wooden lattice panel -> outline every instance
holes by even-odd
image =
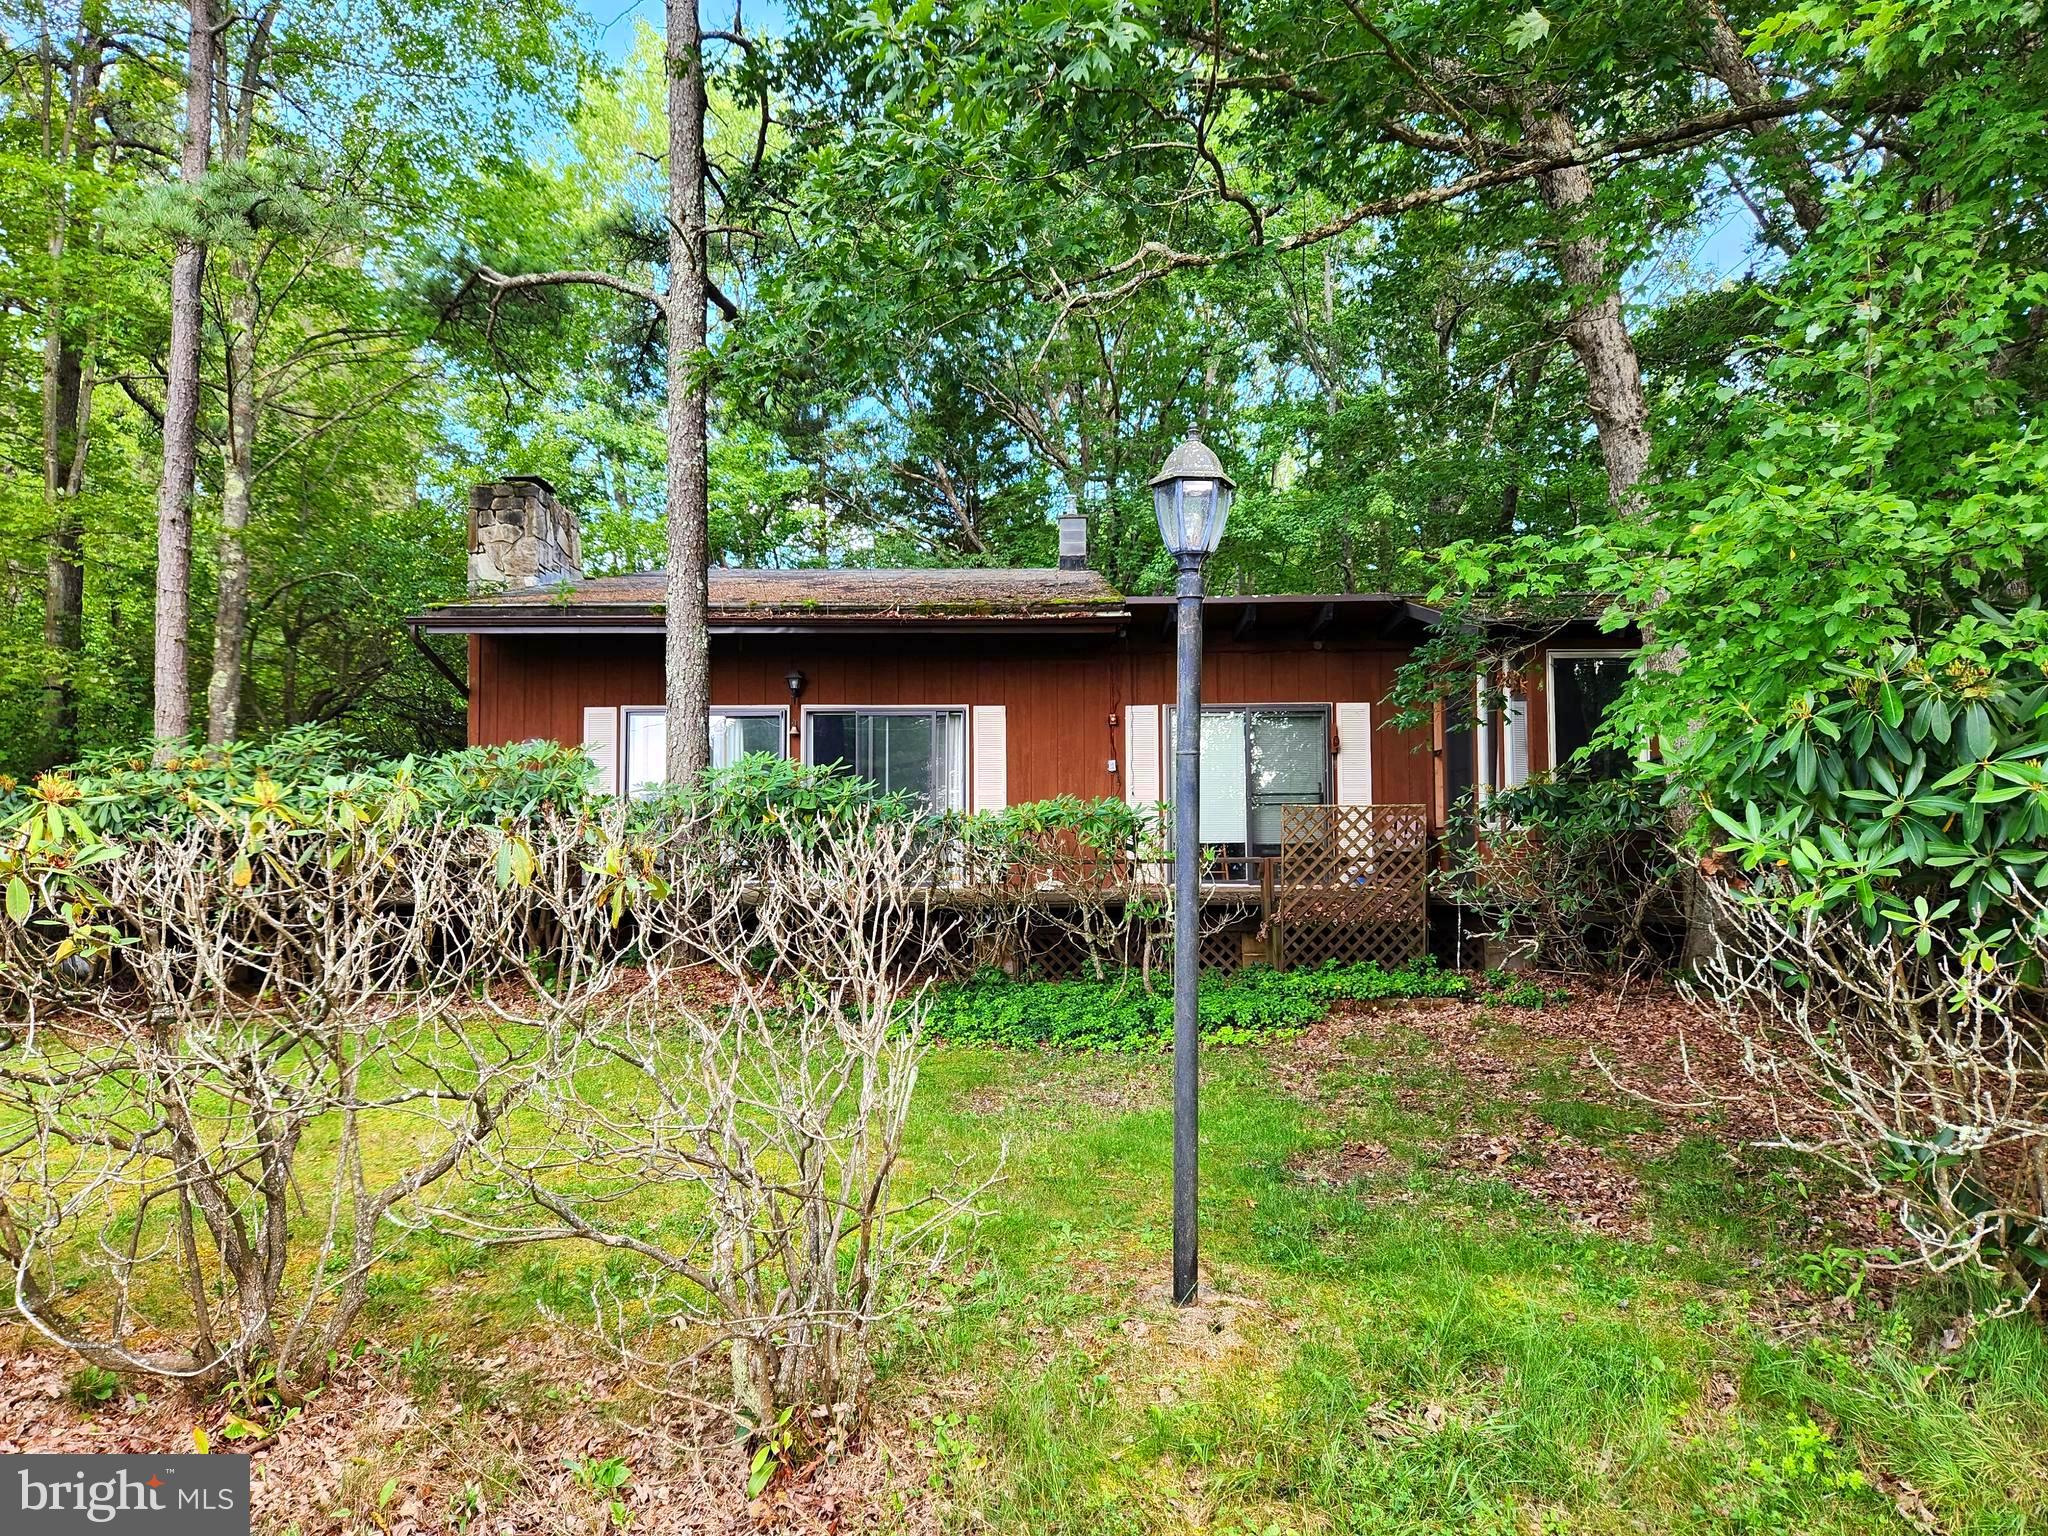
[[[1241,965],[1243,936],[1238,930],[1205,933],[1200,942],[1200,970],[1215,974],[1229,974],[1237,970]]]
[[[1112,930],[1090,936],[1058,922],[1043,921],[1026,924],[1021,933],[1016,958],[1027,975],[1053,980],[1074,979],[1142,964],[1145,934],[1137,931],[1118,933]]]
[[[1283,967],[1313,966],[1332,961],[1340,963],[1370,962],[1392,970],[1421,955],[1427,949],[1427,927],[1420,924],[1373,923],[1369,924],[1275,924],[1278,939],[1278,964]]]
[[[1281,851],[1275,868],[1273,921],[1280,936],[1278,954],[1282,964],[1308,963],[1328,959],[1396,964],[1422,954],[1427,942],[1427,811],[1420,805],[1302,805],[1281,807]]]

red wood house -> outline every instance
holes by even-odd
[[[1060,795],[1121,797],[1147,806],[1164,798],[1174,692],[1173,598],[1123,595],[1086,566],[1084,521],[1064,519],[1058,569],[711,570],[713,760],[759,750],[848,766],[865,778],[947,808],[982,810]],[[1399,668],[1438,621],[1432,610],[1396,594],[1220,595],[1207,600],[1201,810],[1202,842],[1221,851],[1239,881],[1282,852],[1285,806],[1409,807],[1425,840],[1443,829],[1447,808],[1475,784],[1512,784],[1586,742],[1626,668],[1627,650],[1585,625],[1533,642],[1503,717],[1397,730],[1386,702]],[[414,632],[467,637],[470,741],[479,745],[541,738],[586,745],[609,789],[629,793],[660,778],[663,760],[663,576],[582,577],[575,521],[542,480],[523,478],[480,487],[472,494],[471,563],[476,596],[411,618]]]

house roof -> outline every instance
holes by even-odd
[[[764,631],[864,627],[974,627],[978,624],[1081,626],[1113,625],[1129,617],[1125,599],[1095,571],[1051,569],[746,569],[714,566],[708,574],[711,627],[728,631]],[[667,577],[657,573],[592,578],[471,598],[416,614],[409,623],[427,631],[499,633],[661,630]]]
[[[1128,624],[1172,626],[1175,597],[1122,595],[1096,571],[1039,568],[751,569],[712,567],[708,574],[711,629],[725,633],[795,633],[860,630],[971,632],[1028,628],[1104,633]],[[427,610],[406,620],[412,629],[434,633],[539,634],[662,633],[667,576],[654,572],[594,578],[477,596]],[[1443,613],[1403,594],[1212,594],[1204,603],[1207,626],[1242,640],[1289,635],[1309,642],[1366,626],[1387,641],[1411,641],[1442,623]],[[1543,624],[1501,608],[1470,620],[1502,632],[1591,632],[1598,605],[1590,600],[1585,616],[1551,614]],[[1631,631],[1615,643],[1639,643]]]

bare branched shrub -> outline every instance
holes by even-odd
[[[600,1306],[614,1344],[678,1392],[698,1396],[697,1362],[728,1350],[739,1425],[762,1437],[783,1425],[813,1444],[840,1440],[858,1417],[875,1328],[943,1258],[943,1225],[975,1192],[946,1182],[903,1196],[895,1187],[927,1009],[924,978],[941,962],[948,931],[927,910],[946,896],[943,847],[917,824],[876,820],[774,845],[748,859],[741,921],[700,924],[689,947],[723,971],[731,985],[715,998],[671,987],[663,970],[681,951],[650,957],[649,985],[587,1025],[565,1018],[550,1036],[549,1071],[520,1115],[475,1151],[486,1189],[443,1213],[458,1228],[495,1243],[578,1237],[635,1256],[639,1281]],[[657,1342],[680,1327],[693,1347],[678,1354]]]
[[[907,1198],[894,1190],[931,981],[986,950],[1037,887],[1014,876],[1031,843],[1014,828],[985,854],[984,886],[954,824],[840,793],[828,815],[757,814],[693,796],[651,807],[546,796],[480,814],[435,811],[397,775],[376,791],[284,792],[262,775],[232,799],[175,791],[176,811],[104,833],[76,814],[80,791],[53,777],[0,840],[0,1009],[0,1247],[13,1309],[36,1330],[100,1366],[216,1382],[233,1376],[289,1404],[317,1384],[403,1232],[436,1213],[487,1239],[587,1239],[635,1257],[644,1288],[606,1313],[611,1337],[651,1362],[679,1363],[634,1330],[691,1325],[699,1348],[730,1347],[737,1415],[763,1434],[801,1408],[806,1438],[842,1438],[858,1412],[875,1328],[943,1255],[934,1235],[973,1193],[944,1180]],[[1100,925],[1131,871],[1121,856],[1087,863]]]
[[[2041,914],[1986,943],[1919,909],[1918,918],[1875,934],[1852,906],[1803,907],[1763,894],[1722,891],[1724,940],[1699,982],[1746,1040],[1752,1072],[1782,1090],[1785,1102],[1818,1107],[1827,1133],[1811,1133],[1812,1114],[1784,1126],[1783,1144],[1827,1156],[1873,1187],[1896,1193],[1901,1224],[1932,1270],[1991,1269],[2002,1272],[2039,1307],[2048,1267],[2048,1002],[2040,981],[2048,940]]]
[[[669,850],[634,841],[621,823],[556,812],[507,829],[410,823],[402,815],[294,817],[260,807],[248,814],[204,816],[178,832],[117,844],[28,832],[6,849],[11,920],[0,927],[0,978],[13,1019],[0,1058],[0,1250],[13,1309],[38,1331],[100,1366],[212,1381],[235,1374],[293,1402],[319,1378],[363,1305],[370,1275],[400,1230],[393,1219],[489,1135],[547,1062],[552,1035],[584,1016],[620,975],[627,894],[639,926],[661,923]]]

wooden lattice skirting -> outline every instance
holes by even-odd
[[[1398,965],[1421,955],[1427,947],[1427,810],[1421,805],[1302,805],[1281,809],[1281,851],[1275,872],[1275,898],[1269,942],[1275,965],[1286,967],[1330,960]]]

